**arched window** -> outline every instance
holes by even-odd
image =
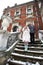
[[[13,32],[16,32],[18,28],[18,26],[14,26],[13,28]]]

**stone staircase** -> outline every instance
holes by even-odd
[[[36,62],[39,62],[40,65],[43,65],[43,45],[40,41],[36,41],[34,44],[28,43],[28,50],[27,51],[23,50],[26,49],[24,47],[24,43],[22,42],[17,43],[17,44],[14,50],[11,54],[10,58],[7,60],[7,64],[5,65],[9,64],[7,65],[29,65],[30,62],[30,65],[33,65],[31,64],[35,65]]]

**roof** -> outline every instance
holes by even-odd
[[[20,6],[29,5],[34,4],[34,1],[31,1],[29,2],[17,5],[17,3],[14,3],[16,4],[12,7],[9,7],[8,5],[8,7],[4,9],[4,11],[8,9],[15,8]]]
[[[11,8],[13,8],[21,6],[28,5],[29,3],[29,5],[34,3],[34,1],[29,1],[31,2],[27,2],[22,4],[17,5],[16,3],[16,5]]]

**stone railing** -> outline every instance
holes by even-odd
[[[43,43],[43,30],[39,30],[39,38],[42,43]]]
[[[14,49],[16,44],[19,42],[19,32],[8,32],[1,30],[0,31],[0,63],[3,64],[6,59],[8,59],[11,53],[11,51],[12,53]]]
[[[9,48],[13,43],[19,39],[18,37],[19,33],[20,32],[12,32],[0,31],[0,51],[3,51]]]

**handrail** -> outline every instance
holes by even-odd
[[[9,47],[5,52],[9,52],[12,48],[13,50],[13,46],[14,48],[15,46],[19,41],[18,39],[16,42],[12,44],[13,45]]]
[[[0,47],[1,47],[0,51],[1,49],[0,54],[0,59],[4,61],[1,61],[1,64],[3,65],[3,63],[7,61],[7,60],[11,55],[12,51],[13,52],[16,45],[19,41],[19,37],[18,39],[19,35],[19,32],[9,32],[1,30],[0,33],[1,37],[0,35]],[[2,41],[4,42],[1,42]],[[2,45],[1,46],[1,44],[2,44]],[[3,60],[3,58],[4,58],[4,59]]]
[[[2,50],[0,51],[4,53],[2,54],[3,56],[7,54],[7,56],[9,52],[10,53],[14,50],[15,46],[19,41],[19,33],[21,32],[9,32],[1,30],[0,31],[0,35],[2,35],[2,37],[1,37],[3,42],[3,40],[5,40],[4,43],[5,46],[3,46]],[[3,50],[4,47],[6,49]],[[0,48],[2,46],[1,44]],[[4,44],[2,42],[1,43]],[[1,40],[1,39],[0,39],[0,40]]]

